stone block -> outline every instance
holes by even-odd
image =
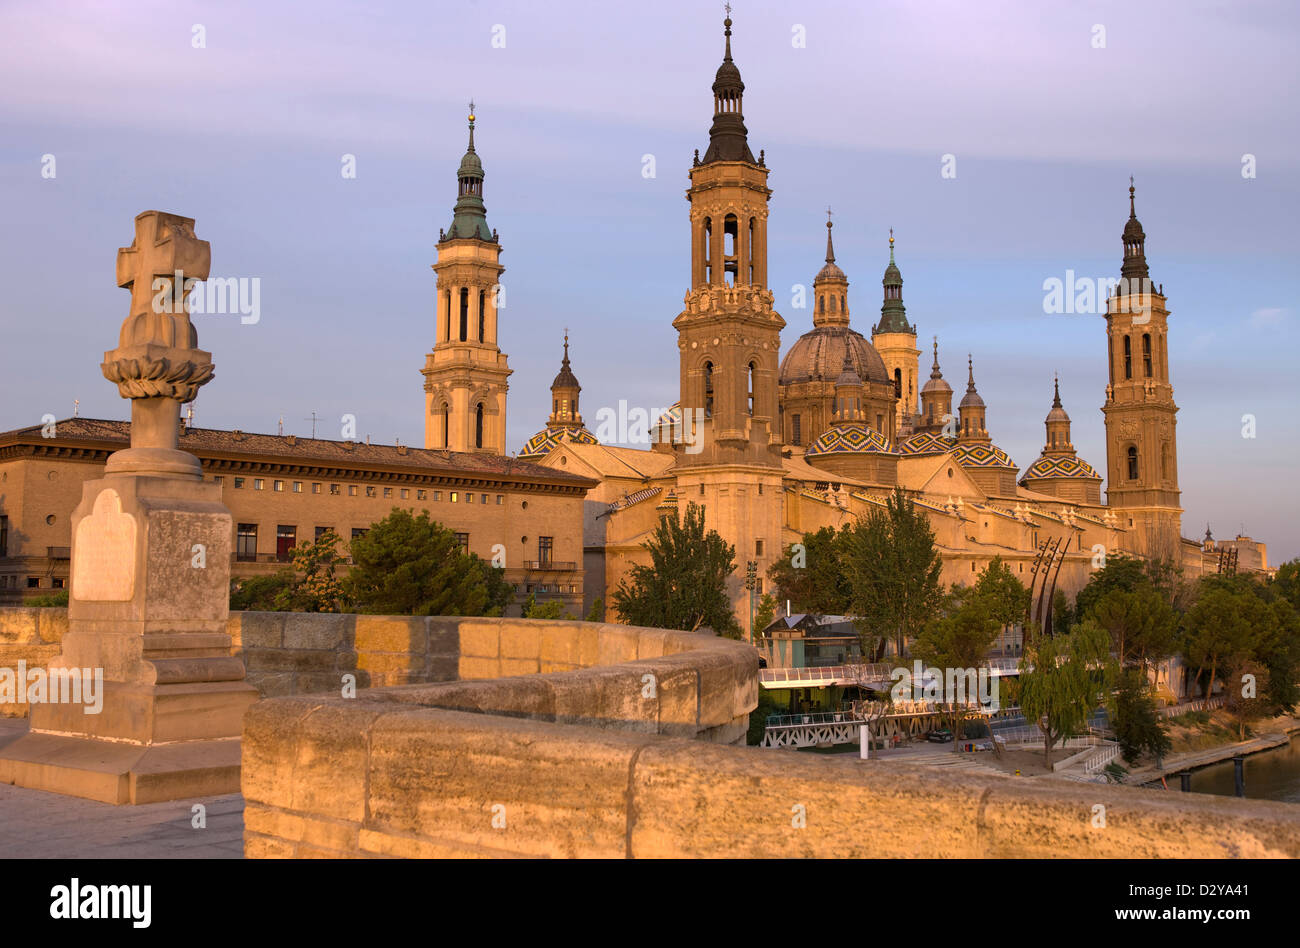
[[[241,790],[246,803],[254,802],[286,808],[292,808],[294,767],[299,723],[320,704],[320,700],[306,697],[289,697],[255,703],[245,714],[241,744],[242,759]]]
[[[358,615],[355,619],[355,648],[359,653],[374,652],[413,654],[423,657],[428,645],[427,619],[395,616],[380,616]]]
[[[500,638],[500,655],[502,659],[518,659],[531,660],[535,672],[541,653],[542,629],[536,626],[530,625],[521,627],[516,626],[503,629]]]
[[[284,647],[284,630],[287,613],[246,612],[231,614],[231,623],[238,622],[238,640],[233,643],[245,650],[262,648],[267,649],[278,649]],[[232,640],[236,638],[236,633],[231,629]]]
[[[594,665],[606,666],[637,660],[639,629],[608,624],[598,624],[596,659]]]
[[[457,676],[460,680],[483,679],[496,678],[500,676],[500,660],[496,658],[482,658],[463,656],[459,659]]]
[[[0,644],[39,644],[39,617],[40,609],[32,607],[2,607],[0,611]]]
[[[496,659],[500,657],[500,637],[501,631],[500,620],[472,619],[462,623],[459,633],[459,655],[463,658],[477,658]]]
[[[284,647],[288,649],[339,650],[350,644],[350,634],[355,617],[348,615],[317,613],[285,613]]]

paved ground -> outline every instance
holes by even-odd
[[[243,800],[239,794],[134,806],[117,806],[7,785],[0,786],[0,858],[214,858],[231,859],[243,856]],[[0,718],[0,743],[7,743],[26,730],[26,722]],[[206,829],[192,826],[194,804],[205,806]]]

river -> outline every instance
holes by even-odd
[[[1295,803],[1300,803],[1300,738],[1293,736],[1288,745],[1244,757],[1244,772],[1245,794],[1246,798],[1263,799]],[[1234,763],[1230,759],[1193,772],[1190,784],[1193,792],[1232,796],[1235,792]],[[1167,779],[1170,789],[1176,791],[1179,787],[1178,777],[1171,775]]]

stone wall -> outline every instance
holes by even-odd
[[[49,661],[59,654],[62,641],[68,627],[67,610],[62,608],[40,608],[0,607],[0,668],[12,669],[16,677],[22,661],[27,669],[47,667]],[[18,688],[18,703],[0,702],[0,717],[28,717],[29,711],[24,688]]]
[[[377,688],[350,700],[328,695],[260,700],[246,715],[243,743],[246,854],[252,857],[369,856],[744,857],[972,857],[1300,857],[1300,822],[1295,805],[971,773],[949,773],[915,765],[870,765],[852,758],[737,746],[756,701],[756,655],[748,646],[707,636],[600,624],[438,619],[459,632],[461,681]]]

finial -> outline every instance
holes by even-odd
[[[828,220],[826,225],[828,229],[826,263],[833,263],[835,259],[834,255],[832,239],[832,231],[833,223],[831,219],[832,211],[829,205],[827,209]]]
[[[564,353],[563,362],[567,365],[569,361],[568,351],[569,345],[568,337],[569,333],[567,326],[564,332]]]
[[[730,18],[731,6],[727,2],[724,6],[727,15],[724,21],[726,42],[724,60],[729,63],[732,59],[730,44],[732,22]]]
[[[1059,393],[1059,374],[1054,374],[1054,398],[1053,407],[1062,408]]]
[[[468,105],[469,109],[468,121],[469,133],[469,141],[467,151],[471,153],[475,152],[474,141],[474,128],[475,118],[473,101],[471,100]]]
[[[933,343],[934,357],[931,376],[932,379],[936,379],[941,378],[940,365],[939,367],[937,352],[937,335],[933,337]]]
[[[894,251],[894,241],[893,230],[891,226],[889,239],[890,251],[890,264],[895,266]]]
[[[972,355],[968,353],[968,391],[975,391],[975,384],[973,378],[973,359]]]
[[[1133,176],[1131,174],[1130,179],[1130,206],[1131,218],[1136,218],[1135,209],[1135,189]]]

